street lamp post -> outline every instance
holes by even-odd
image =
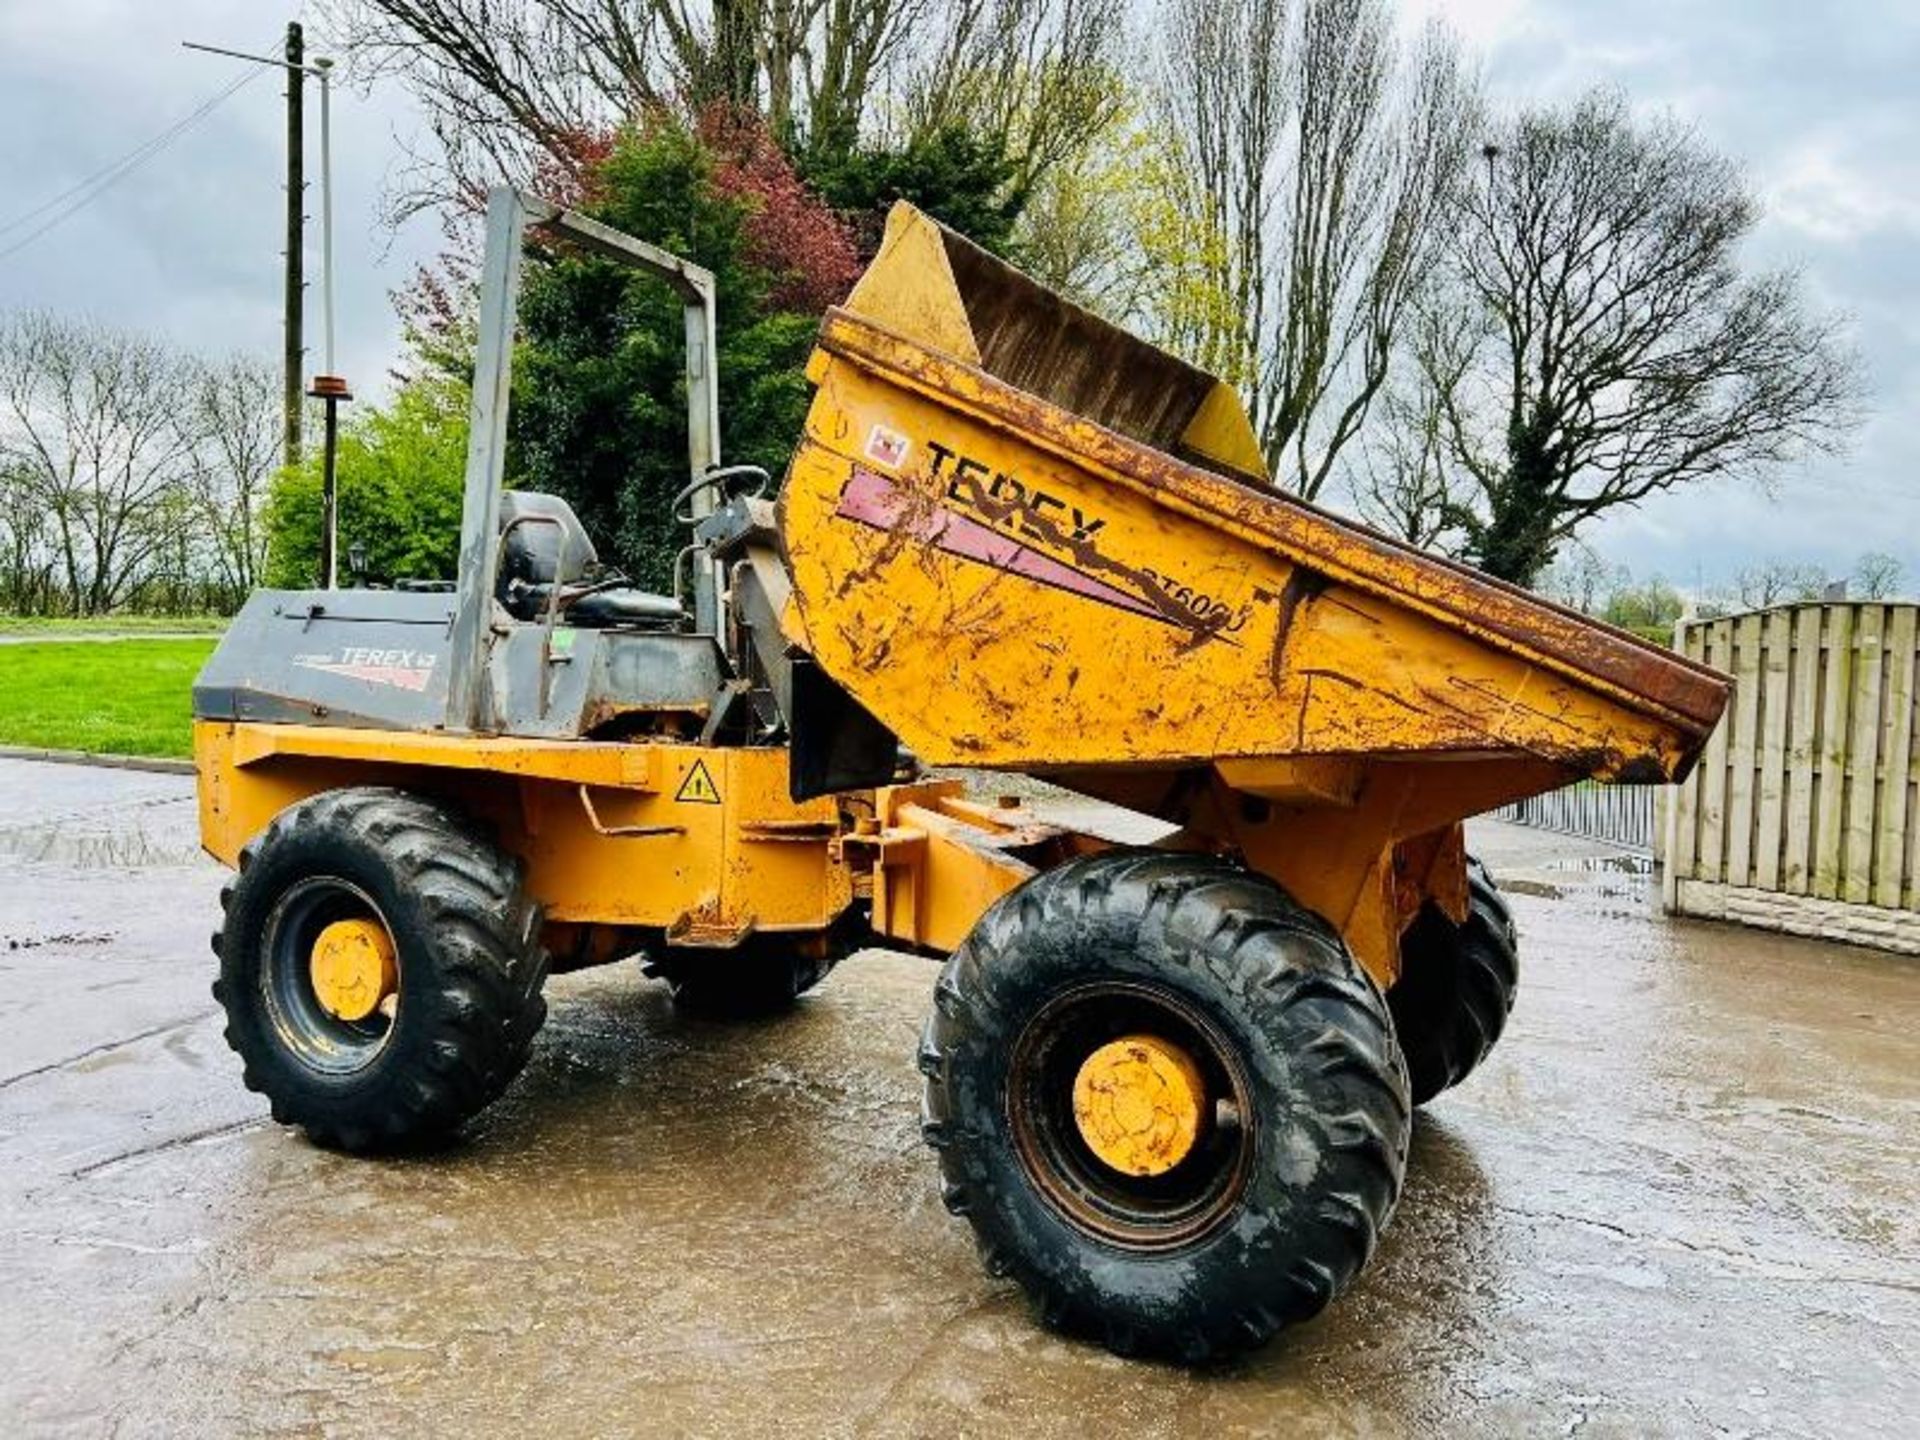
[[[182,42],[187,48],[314,76],[319,81],[322,212],[322,261],[324,370],[314,376],[305,393],[322,401],[325,411],[323,454],[323,517],[320,563],[320,583],[329,590],[338,588],[338,544],[337,463],[338,405],[352,399],[348,383],[335,371],[335,282],[333,240],[333,193],[330,126],[331,59],[322,56],[311,62],[258,55],[194,42]]]

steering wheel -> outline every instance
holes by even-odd
[[[755,499],[764,496],[771,482],[770,473],[761,467],[744,464],[712,467],[679,491],[671,503],[676,524],[691,525],[699,520],[690,510],[682,512],[679,506],[707,489],[718,489],[722,500],[744,496]]]

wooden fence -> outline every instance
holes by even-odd
[[[1667,807],[1664,896],[1669,909],[1904,948],[1920,946],[1920,816],[1920,708],[1915,680],[1920,671],[1920,605],[1870,603],[1809,603],[1681,625],[1676,644],[1684,653],[1733,674],[1736,684],[1729,710],[1693,775]]]

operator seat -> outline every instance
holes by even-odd
[[[560,616],[569,624],[584,628],[632,626],[655,630],[679,628],[687,616],[674,598],[640,590],[615,573],[592,578],[601,569],[596,550],[571,506],[561,497],[540,492],[506,491],[501,498],[500,521],[503,540],[495,593],[501,604],[519,620],[534,621],[543,618],[556,585],[559,589]]]

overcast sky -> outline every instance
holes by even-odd
[[[1617,83],[1644,109],[1673,109],[1746,164],[1768,212],[1752,251],[1757,262],[1800,264],[1817,299],[1850,313],[1875,386],[1875,414],[1846,461],[1818,463],[1782,477],[1773,500],[1738,482],[1662,498],[1605,522],[1592,537],[1606,559],[1692,587],[1721,581],[1742,565],[1772,558],[1818,563],[1843,573],[1864,549],[1892,550],[1907,564],[1909,589],[1920,585],[1920,216],[1920,2],[1861,0],[1830,6],[1792,0],[1402,0],[1409,17],[1441,12],[1483,53],[1495,102],[1568,97],[1595,82]],[[21,244],[56,208],[23,225],[13,222],[166,129],[242,72],[237,63],[180,49],[182,38],[269,51],[302,5],[263,0],[0,0],[0,286],[0,309],[28,305],[92,314],[205,349],[279,354],[282,116],[279,76],[266,72],[64,223]],[[380,201],[419,122],[401,93],[388,87],[335,97],[340,368],[363,393],[378,392],[399,340],[387,293],[438,247],[431,221],[395,233],[382,223]],[[309,342],[319,345],[318,294],[310,302]],[[309,241],[309,277],[318,280],[317,235]]]

